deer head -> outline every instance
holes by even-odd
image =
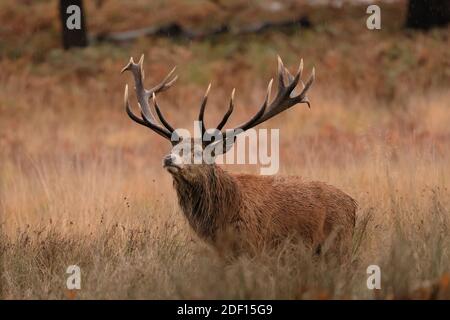
[[[310,108],[310,103],[307,94],[315,79],[314,67],[311,74],[305,85],[301,79],[303,68],[303,60],[301,60],[297,71],[294,76],[284,66],[282,60],[278,56],[278,89],[274,99],[271,99],[272,78],[269,83],[264,101],[256,114],[247,121],[232,129],[223,130],[223,129],[234,109],[234,102],[235,90],[232,91],[227,112],[216,127],[207,130],[204,121],[204,116],[211,84],[209,85],[201,102],[198,118],[198,129],[200,133],[201,139],[184,139],[168,122],[163,115],[156,99],[156,94],[164,91],[171,87],[178,77],[174,76],[175,68],[158,84],[150,89],[145,89],[143,83],[144,79],[143,62],[144,56],[142,55],[138,63],[134,63],[132,57],[129,62],[121,71],[129,71],[133,74],[135,85],[135,90],[140,110],[140,117],[132,112],[128,97],[128,86],[125,87],[124,102],[127,113],[131,119],[141,125],[145,126],[171,142],[173,148],[171,152],[163,158],[163,166],[175,179],[192,180],[199,179],[206,173],[212,169],[215,157],[228,151],[236,140],[237,135],[264,122],[295,105],[301,103],[306,103]],[[151,97],[159,121],[158,123],[148,103]],[[298,94],[293,93],[300,81],[303,90]]]

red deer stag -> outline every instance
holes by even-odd
[[[290,236],[300,239],[307,247],[319,251],[327,238],[333,239],[328,251],[350,250],[355,225],[356,203],[349,195],[334,187],[321,182],[307,182],[298,177],[264,176],[228,173],[212,162],[205,162],[194,164],[187,158],[173,152],[173,148],[171,153],[163,158],[163,167],[173,176],[173,184],[178,196],[179,205],[193,230],[202,238],[220,250],[225,248],[224,244],[228,243],[227,248],[246,251],[257,250],[267,245],[271,246]],[[124,100],[126,111],[131,119],[155,132],[170,141],[174,147],[180,143],[193,145],[192,139],[186,141],[177,136],[176,130],[165,119],[156,101],[156,94],[169,88],[177,80],[173,75],[175,67],[161,83],[149,90],[143,87],[143,55],[137,64],[131,59],[121,72],[129,71],[133,74],[136,94],[140,109],[140,117],[132,113],[128,98],[128,86],[126,86]],[[294,76],[284,66],[278,56],[278,91],[272,103],[270,97],[272,79],[269,83],[266,96],[261,108],[251,119],[235,128],[234,132],[240,133],[253,127],[300,103],[310,104],[306,95],[315,78],[314,70],[305,85],[301,80],[303,61]],[[216,141],[205,139],[201,140],[200,152],[214,143],[224,144],[222,154],[226,152],[235,140],[236,133],[230,137],[221,131],[221,137]],[[203,98],[198,119],[202,136],[206,131],[203,120],[209,89]],[[216,129],[220,131],[224,126],[233,110],[234,104],[234,89],[228,109]],[[150,108],[149,101],[150,96],[160,123],[156,119]],[[302,90],[297,96],[294,92],[299,82],[304,86]]]

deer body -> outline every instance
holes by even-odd
[[[199,236],[220,250],[231,245],[235,249],[255,249],[276,244],[287,236],[298,237],[309,247],[317,248],[335,231],[334,247],[347,247],[351,242],[355,220],[356,203],[352,198],[335,187],[319,182],[306,182],[298,177],[261,176],[242,174],[233,175],[214,165],[203,165],[202,174],[192,181],[174,175],[174,183],[180,206],[190,225]]]
[[[307,94],[315,79],[314,69],[305,84],[302,80],[303,60],[293,76],[278,57],[278,89],[275,97],[271,99],[272,79],[269,83],[265,100],[254,117],[231,130],[222,131],[234,108],[234,89],[232,93],[228,110],[216,127],[213,136],[205,127],[204,116],[210,85],[202,101],[198,118],[201,142],[186,138],[182,139],[164,117],[156,101],[156,94],[170,88],[177,78],[173,76],[174,68],[163,81],[150,90],[144,89],[143,56],[137,64],[131,59],[122,71],[129,71],[134,75],[135,89],[140,109],[140,117],[132,112],[128,97],[128,86],[126,86],[124,101],[126,111],[130,118],[139,124],[147,127],[172,143],[172,151],[163,160],[163,166],[172,175],[180,206],[190,225],[200,237],[209,242],[219,249],[232,245],[233,249],[241,250],[256,249],[268,245],[275,245],[287,237],[294,237],[313,249],[319,249],[326,239],[331,239],[334,249],[349,248],[355,224],[356,202],[341,190],[321,182],[306,182],[297,177],[261,176],[238,174],[229,174],[214,164],[214,160],[217,155],[226,153],[234,142],[237,135],[262,123],[297,104],[304,103],[310,106]],[[154,115],[148,101],[151,96],[159,122]],[[299,94],[294,93],[299,82],[303,88]],[[202,162],[193,161],[199,154]],[[189,150],[184,154],[178,153],[179,150]],[[206,150],[209,156],[204,158]]]

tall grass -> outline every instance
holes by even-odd
[[[450,175],[448,168],[448,145],[428,144],[413,139],[410,133],[398,138],[401,142],[395,147],[380,133],[330,137],[312,128],[299,128],[296,121],[285,121],[281,129],[282,148],[281,169],[284,173],[302,175],[309,179],[323,180],[341,187],[356,198],[359,204],[358,221],[351,266],[344,267],[313,259],[302,249],[287,242],[278,250],[265,252],[257,257],[243,257],[228,263],[221,261],[211,249],[198,240],[185,222],[178,208],[170,179],[159,164],[165,145],[155,136],[116,117],[106,119],[119,129],[101,133],[103,144],[85,154],[81,151],[89,141],[82,132],[96,126],[95,122],[71,121],[76,146],[63,152],[53,146],[39,155],[24,151],[36,144],[55,142],[51,134],[27,132],[24,149],[2,155],[0,205],[3,233],[0,251],[2,255],[2,298],[65,298],[66,266],[77,263],[82,269],[82,287],[79,298],[371,298],[376,296],[366,286],[366,267],[371,264],[380,265],[382,272],[382,289],[377,293],[376,298],[393,298],[416,297],[418,288],[424,287],[418,297],[448,298],[445,276],[449,267],[448,211],[450,198],[447,188]],[[313,123],[337,118],[348,119],[353,111],[319,99],[313,110],[291,110]],[[119,131],[129,130],[131,148],[127,143],[111,147],[105,142]],[[434,113],[445,107],[445,98],[430,101],[425,114]],[[368,110],[361,117],[372,126],[379,127],[382,122]],[[68,130],[62,120],[56,124],[58,130]],[[45,126],[45,121],[33,121],[34,127]],[[298,137],[290,137],[287,132],[299,130]],[[25,120],[20,130],[31,130]],[[335,139],[344,139],[342,147],[335,144]],[[429,120],[426,115],[419,120],[425,125]],[[29,115],[39,117],[37,108]],[[444,277],[437,289],[431,289],[438,282]]]

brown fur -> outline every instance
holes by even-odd
[[[185,166],[182,170],[172,172],[180,206],[190,225],[199,236],[220,249],[231,239],[234,248],[240,250],[257,249],[267,245],[273,245],[290,236],[298,237],[310,248],[319,248],[328,237],[332,237],[333,249],[349,249],[355,224],[356,202],[341,190],[321,182],[306,182],[297,177],[261,176],[242,174],[230,174],[215,165],[202,164]]]

